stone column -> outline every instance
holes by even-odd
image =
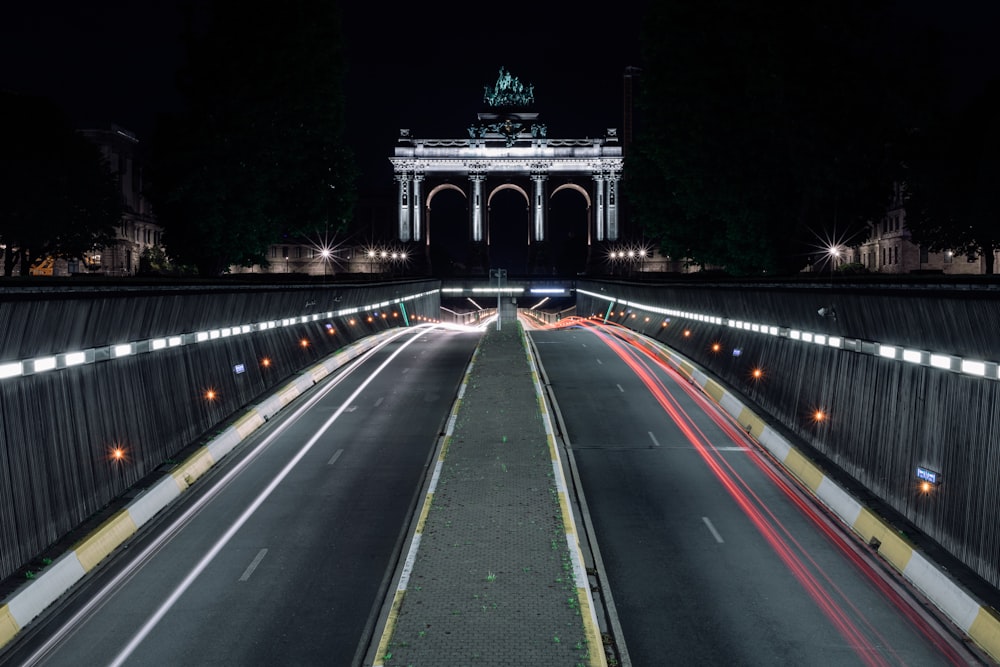
[[[413,223],[412,227],[413,231],[412,237],[414,241],[420,241],[422,237],[423,216],[422,215],[424,206],[423,202],[421,185],[424,177],[423,172],[415,172],[413,178],[413,194],[412,198],[413,218]]]
[[[613,241],[619,240],[619,233],[617,201],[617,194],[620,177],[617,172],[612,172],[608,178],[606,198],[607,198],[607,234],[608,240]]]
[[[534,242],[541,242],[545,240],[547,232],[546,199],[546,192],[545,183],[547,179],[547,174],[536,172],[531,175],[533,183],[533,195],[532,216],[534,223]]]
[[[400,240],[405,242],[410,240],[410,210],[409,193],[410,179],[408,174],[404,172],[395,172],[394,177],[398,185],[397,190],[398,230],[398,235]]]
[[[605,206],[604,179],[602,174],[598,173],[593,175],[595,185],[594,208],[596,239],[600,242],[605,241],[605,222],[604,218]]]
[[[469,179],[471,184],[470,191],[469,205],[471,228],[471,237],[473,242],[479,242],[483,241],[483,211],[484,203],[482,200],[482,186],[485,179],[485,174],[477,172],[470,172]]]

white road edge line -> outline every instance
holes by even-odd
[[[394,352],[368,377],[359,386],[343,404],[303,446],[205,555],[168,598],[116,656],[108,667],[120,667],[131,655],[184,593],[194,582],[238,531],[250,518],[298,463],[355,399],[403,350],[426,333],[424,330],[403,344]]]
[[[243,582],[248,581],[250,577],[268,552],[268,548],[263,548],[262,547],[238,580]]]
[[[721,544],[725,542],[708,517],[702,517],[703,521],[710,531],[717,542]]]

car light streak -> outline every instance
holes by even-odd
[[[954,665],[964,665],[967,661],[951,643],[937,631],[919,611],[915,609],[891,583],[881,576],[843,534],[816,512],[815,505],[807,500],[805,495],[760,456],[752,456],[751,460],[821,532],[898,610],[931,643]],[[827,583],[861,619],[883,646],[890,646],[876,628],[832,579],[779,521],[767,506],[742,479],[727,460],[718,458],[742,484],[746,490],[782,529],[788,540],[795,544],[823,577]],[[721,413],[707,397],[684,380],[677,384],[726,435],[734,444],[745,446],[747,439],[739,424],[728,414]],[[627,354],[635,355],[641,353],[661,369],[682,380],[678,370],[644,348],[629,345],[624,349]],[[665,393],[670,394],[659,381],[655,380]],[[755,449],[759,453],[771,458],[767,452]],[[719,449],[712,447],[708,452]]]
[[[642,382],[701,457],[715,476],[823,612],[864,662],[870,665],[887,665],[885,651],[900,665],[904,662],[872,623],[813,558],[725,458],[721,456],[649,365],[650,361],[659,369],[678,379],[678,386],[692,398],[733,443],[746,447],[747,439],[742,430],[729,415],[722,415],[708,399],[681,376],[676,368],[648,350],[635,345],[608,326],[584,320],[578,320],[569,325],[587,328],[615,352]],[[750,458],[792,502],[847,558],[952,664],[965,664],[963,658],[885,579],[879,576],[869,562],[847,542],[845,536],[817,514],[815,507],[774,468],[757,455]],[[858,619],[863,629],[851,617]]]

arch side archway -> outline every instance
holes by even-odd
[[[468,201],[468,194],[462,188],[450,183],[442,183],[429,191],[427,195],[425,204],[424,227],[423,233],[425,241],[425,245],[430,245],[430,219],[432,200],[439,192],[446,190],[453,190],[458,192]]]

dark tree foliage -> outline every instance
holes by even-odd
[[[96,145],[76,131],[64,111],[47,99],[0,91],[0,122],[7,132],[0,158],[0,242],[5,245],[4,275],[12,276],[14,266],[19,260],[21,275],[27,275],[33,260],[45,257],[62,258],[78,258],[88,251],[111,243],[123,212],[123,202],[119,184]]]
[[[266,264],[266,247],[286,237],[319,237],[336,235],[353,215],[355,170],[352,156],[343,141],[344,119],[343,82],[345,71],[338,4],[321,0],[294,0],[279,4],[252,1],[216,0],[207,27],[190,38],[188,62],[178,79],[189,105],[185,113],[161,119],[154,142],[151,200],[164,229],[164,244],[176,263],[196,266],[202,275],[219,275],[232,265]]]
[[[994,252],[1000,248],[1000,215],[996,200],[996,192],[1000,179],[1000,124],[997,120],[997,111],[1000,107],[1000,80],[995,80],[987,86],[984,92],[963,108],[951,113],[942,113],[935,123],[912,133],[904,174],[907,197],[906,205],[907,225],[914,241],[933,251],[951,250],[960,255],[981,256],[985,259],[985,273],[995,273]]]
[[[864,240],[868,220],[881,217],[891,188],[893,143],[902,128],[897,112],[901,106],[892,72],[876,63],[884,63],[876,4],[861,0],[827,3],[776,0],[748,3],[737,0],[702,0],[656,3],[643,27],[643,68],[638,99],[641,121],[625,167],[624,187],[645,234],[657,240],[663,253],[738,274],[783,273],[800,270],[811,255],[826,243]]]

